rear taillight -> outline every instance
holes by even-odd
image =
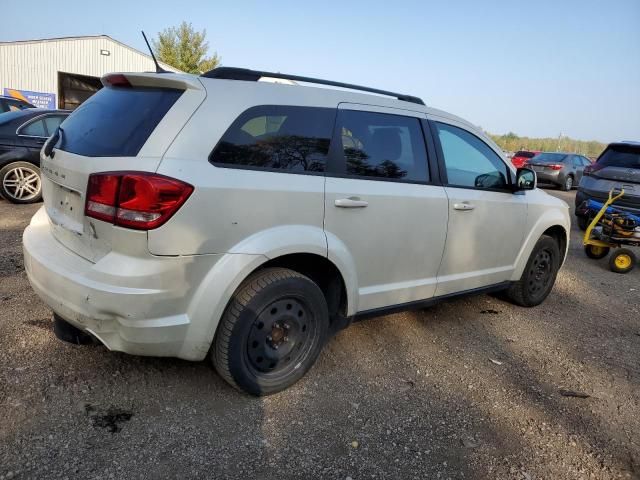
[[[181,181],[160,175],[143,172],[109,172],[89,175],[85,211],[86,216],[109,222],[123,227],[141,230],[148,230],[156,228],[165,223],[184,203],[193,191],[193,187]]]
[[[563,166],[562,164],[550,164],[552,165],[548,165],[548,169],[549,168],[553,170],[560,170],[564,167]]]
[[[593,163],[593,164],[585,166],[583,173],[583,174],[588,176],[589,175],[598,171],[605,167],[602,166],[597,163]]]

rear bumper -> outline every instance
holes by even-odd
[[[144,258],[135,258],[111,252],[95,264],[71,252],[53,237],[46,213],[41,208],[23,234],[23,247],[26,273],[35,292],[55,313],[73,325],[95,336],[110,349],[138,355],[171,356],[192,360],[201,360],[203,348],[191,348],[188,344],[193,323],[188,313],[191,300],[197,287],[218,259],[218,255],[206,255],[194,257],[156,257],[149,255]]]
[[[576,216],[585,216],[585,210],[580,208],[583,203],[584,202],[590,199],[603,203],[605,203],[608,199],[608,192],[593,192],[580,187],[576,193],[575,200]],[[637,203],[632,201],[631,202],[623,197],[614,203],[612,206],[619,209],[624,210],[636,215],[640,215],[640,202]]]
[[[563,184],[564,182],[564,174],[561,174],[560,171],[546,172],[536,172],[538,182],[542,183]]]

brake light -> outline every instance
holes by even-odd
[[[589,175],[598,171],[605,167],[602,166],[597,163],[593,163],[593,164],[585,166],[583,173],[583,174],[588,176]]]
[[[548,169],[549,168],[553,170],[560,170],[564,167],[563,166],[562,164],[550,164],[552,165],[548,165]]]
[[[112,223],[118,226],[140,230],[148,230],[156,228],[165,223],[184,203],[193,191],[194,187],[179,180],[156,174],[143,172],[109,172],[90,175],[87,190],[85,212],[87,216]]]
[[[109,86],[118,87],[130,87],[132,86],[126,76],[122,74],[111,74],[104,77],[103,82]]]

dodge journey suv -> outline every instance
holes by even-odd
[[[570,223],[567,204],[537,189],[534,171],[513,168],[490,138],[464,120],[427,106],[417,97],[311,78],[221,67],[201,75],[141,73],[110,74],[101,79],[105,87],[72,113],[43,147],[41,157],[44,206],[35,215],[23,236],[26,272],[35,291],[54,311],[54,328],[68,337],[90,336],[113,350],[139,355],[170,356],[197,361],[209,357],[219,374],[232,385],[256,396],[280,391],[300,379],[312,366],[330,335],[358,318],[427,305],[457,295],[500,290],[517,305],[536,306],[548,296],[566,253]],[[286,77],[290,85],[259,80]]]

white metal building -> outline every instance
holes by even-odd
[[[76,107],[101,87],[99,79],[107,73],[117,71],[155,71],[155,66],[150,55],[141,52],[105,35],[97,36],[71,37],[9,42],[0,42],[0,94],[22,98],[37,106],[48,108],[59,108],[72,109]],[[174,71],[178,70],[162,63],[164,69]]]

